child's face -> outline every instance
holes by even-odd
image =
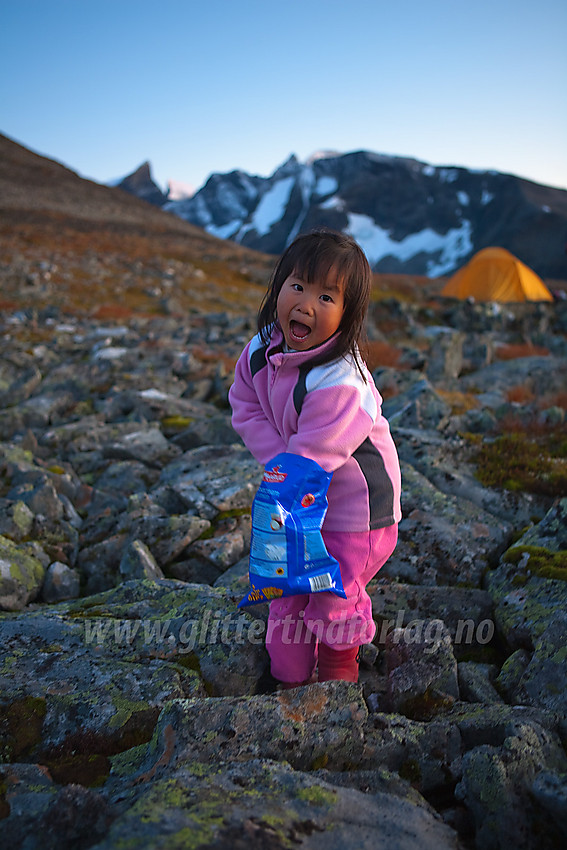
[[[320,282],[306,283],[292,273],[284,282],[277,299],[277,316],[287,344],[292,349],[304,351],[324,343],[338,330],[344,311],[344,297],[342,285],[336,283],[331,277]]]

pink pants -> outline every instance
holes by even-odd
[[[267,629],[266,646],[271,659],[271,672],[274,677],[283,682],[298,682],[308,680],[316,668],[318,640],[337,650],[372,642],[376,629],[372,616],[371,601],[365,587],[392,554],[397,543],[398,527],[394,525],[368,532],[323,532],[323,538],[329,553],[339,561],[346,600],[328,591],[282,598],[271,601]]]

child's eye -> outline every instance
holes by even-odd
[[[297,283],[293,283],[292,285],[292,289],[299,292],[303,291],[303,287],[301,284]]]
[[[332,303],[333,301],[333,299],[327,294],[322,294],[321,297],[322,300],[326,302]]]

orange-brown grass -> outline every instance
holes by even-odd
[[[548,356],[550,353],[547,348],[540,346],[536,346],[530,343],[525,343],[521,344],[509,344],[496,347],[496,357],[501,360],[508,360],[521,358],[531,356]]]
[[[527,404],[531,403],[535,398],[534,394],[530,388],[520,384],[509,388],[506,393],[508,402],[514,403]]]
[[[206,349],[200,346],[196,346],[191,350],[194,357],[204,363],[222,363],[227,372],[231,372],[235,367],[238,357],[224,354],[220,351],[210,349]]]
[[[558,407],[567,410],[567,391],[559,391],[559,392],[542,396],[538,401],[538,406],[540,410],[543,410],[552,407]]]
[[[475,395],[469,392],[468,393],[457,391],[447,391],[436,387],[436,392],[451,408],[453,415],[460,415],[479,407],[479,402]]]
[[[398,367],[402,351],[386,342],[376,341],[371,341],[368,343],[367,360],[368,367],[371,372],[378,367]]]

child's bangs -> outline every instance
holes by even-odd
[[[331,281],[346,288],[346,284],[350,274],[351,261],[349,257],[337,252],[334,245],[321,245],[319,250],[313,251],[312,246],[301,252],[294,259],[292,271],[302,280],[308,283],[313,283],[319,281]]]

